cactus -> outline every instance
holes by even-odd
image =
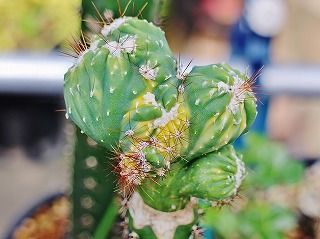
[[[188,73],[175,58],[168,45],[163,31],[149,22],[133,17],[122,17],[103,27],[100,33],[96,34],[89,45],[85,42],[77,49],[78,59],[65,75],[64,94],[66,105],[66,117],[71,119],[82,131],[113,155],[106,160],[113,166],[113,171],[118,178],[117,189],[123,199],[121,211],[129,229],[124,236],[129,238],[170,239],[201,238],[203,232],[197,225],[199,216],[197,208],[225,204],[236,196],[245,174],[244,164],[232,146],[232,142],[249,129],[256,116],[256,100],[251,87],[255,79],[239,72],[225,64],[218,64],[195,67]]]
[[[82,30],[87,30],[88,26],[90,29],[90,24],[94,23],[95,15],[100,15],[99,11],[104,13],[102,14],[108,18],[118,18],[124,16],[139,16],[147,20],[155,23],[161,25],[166,20],[167,20],[170,14],[171,0],[115,0],[111,1],[107,0],[95,0],[91,1],[82,1],[82,16],[85,20],[82,25]]]
[[[245,179],[243,183],[244,189],[241,194],[245,195],[244,200],[233,203],[233,207],[220,209],[210,208],[206,211],[206,215],[201,219],[206,227],[212,229],[215,233],[214,238],[224,239],[241,238],[274,238],[278,239],[289,238],[294,235],[293,230],[297,230],[298,226],[297,209],[297,199],[298,187],[300,187],[304,169],[302,162],[291,157],[283,145],[273,141],[262,135],[249,133],[244,138],[244,148],[240,149],[247,167],[252,171]],[[293,238],[303,238],[303,236],[293,236]]]
[[[74,150],[73,181],[71,196],[72,206],[72,213],[71,217],[73,224],[71,235],[71,238],[90,238],[90,234],[96,236],[102,230],[104,234],[108,234],[111,229],[102,224],[107,214],[111,222],[116,218],[107,212],[112,212],[111,208],[113,204],[114,191],[112,187],[106,187],[105,185],[112,184],[115,179],[112,175],[106,176],[106,170],[111,168],[110,164],[105,159],[107,153],[104,147],[97,145],[94,141],[83,134],[81,134],[81,130],[77,126],[75,133],[76,138]],[[102,225],[104,228],[101,229]]]

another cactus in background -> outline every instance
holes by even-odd
[[[198,208],[204,205],[214,205],[227,203],[236,196],[245,174],[245,168],[240,156],[235,151],[231,144],[235,139],[248,130],[256,115],[256,102],[251,86],[256,77],[249,78],[225,64],[218,64],[192,68],[188,73],[174,57],[167,43],[163,31],[146,21],[131,17],[116,18],[110,25],[105,25],[100,33],[95,35],[88,48],[86,41],[78,46],[78,61],[65,75],[64,91],[67,111],[66,118],[70,117],[83,132],[106,149],[113,156],[104,160],[113,165],[113,171],[118,177],[118,189],[123,199],[121,211],[129,229],[124,237],[170,239],[200,238],[203,231],[196,226],[198,220]]]
[[[109,17],[108,18],[112,16],[114,19],[125,16],[138,16],[149,21],[159,24],[164,20],[168,18],[170,11],[171,4],[171,0],[92,0],[82,0],[82,16],[85,20],[83,23],[83,29],[86,29],[88,25],[92,25],[95,21],[95,16],[97,15],[97,11],[105,13],[103,14]]]

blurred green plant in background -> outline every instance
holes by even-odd
[[[60,1],[54,0],[12,0],[10,1],[0,0],[0,50],[5,51],[10,51],[18,49],[23,50],[50,50],[63,42],[67,39],[78,34],[81,22],[79,13],[81,0],[75,0]]]
[[[220,210],[216,208],[211,208],[207,214],[205,219],[208,223],[208,225],[214,229],[216,238],[235,239],[249,239],[253,238],[256,239],[265,238],[280,239],[285,238],[285,233],[288,232],[295,227],[296,221],[294,212],[287,208],[265,202],[259,202],[252,200],[242,209],[236,213],[233,212],[227,207]]]
[[[246,137],[246,145],[242,151],[244,160],[249,170],[241,193],[243,198],[233,202],[232,207],[214,208],[207,209],[203,223],[214,230],[215,238],[235,239],[262,238],[270,238],[277,239],[286,238],[286,235],[297,226],[297,217],[296,212],[289,201],[281,202],[276,198],[288,198],[293,190],[285,190],[297,186],[303,175],[303,165],[292,158],[283,146],[270,140],[264,136],[249,133]]]
[[[290,156],[287,150],[284,146],[261,135],[255,134],[248,134],[246,138],[246,145],[242,153],[248,168],[252,170],[247,177],[247,181],[253,193],[258,189],[259,190],[266,189],[274,185],[285,184],[293,184],[299,182],[302,178],[304,169],[301,163]]]

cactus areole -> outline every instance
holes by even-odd
[[[145,20],[129,17],[115,19],[111,24],[104,26],[101,32],[93,37],[89,47],[84,47],[78,54],[78,61],[65,73],[64,94],[66,106],[66,117],[71,119],[84,133],[113,153],[113,158],[104,159],[111,162],[118,177],[118,190],[126,202],[121,210],[123,216],[127,218],[131,238],[170,239],[201,238],[202,232],[196,224],[199,218],[197,209],[205,205],[214,206],[224,202],[228,202],[237,195],[241,183],[246,173],[241,157],[235,151],[231,143],[249,129],[256,116],[256,100],[251,87],[254,80],[225,64],[216,64],[204,66],[196,66],[189,72],[185,72],[170,50],[163,31]]]

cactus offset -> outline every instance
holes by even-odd
[[[185,72],[175,58],[166,41],[163,31],[146,21],[130,17],[125,17],[114,20],[110,25],[104,26],[100,34],[95,35],[89,48],[83,46],[77,62],[65,76],[64,91],[68,117],[72,119],[82,131],[114,154],[111,163],[118,178],[119,191],[128,203],[128,211],[122,209],[123,215],[130,217],[129,227],[135,237],[146,238],[187,238],[190,233],[193,238],[198,238],[201,230],[194,226],[197,222],[197,209],[200,201],[212,205],[229,200],[236,195],[245,175],[245,168],[240,156],[237,155],[231,144],[235,139],[248,130],[256,115],[256,102],[251,86],[254,80],[224,64],[194,67],[190,73]]]

